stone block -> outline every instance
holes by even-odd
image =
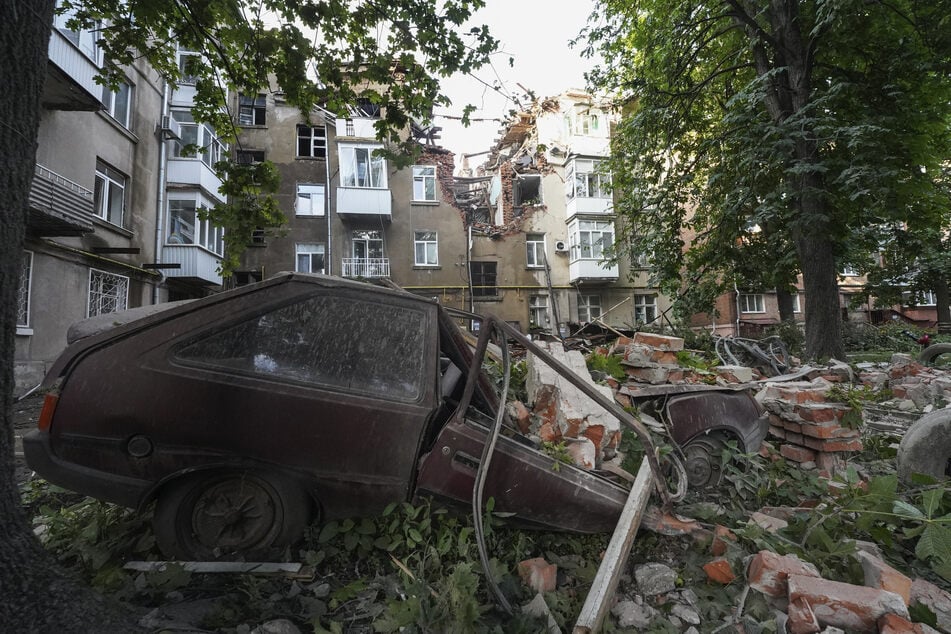
[[[637,332],[634,336],[634,342],[651,346],[658,349],[672,351],[676,352],[684,349],[684,340],[681,338],[645,332]]]
[[[554,591],[556,587],[557,573],[557,565],[549,564],[544,558],[535,558],[522,561],[518,565],[518,573],[524,584],[537,592],[545,593]]]
[[[628,377],[640,382],[654,384],[662,384],[668,382],[669,373],[669,369],[658,367],[644,367],[640,368],[634,367],[629,367],[624,370]]]
[[[793,555],[779,555],[770,551],[763,550],[756,554],[751,561],[747,570],[747,579],[751,587],[770,597],[784,597],[788,594],[787,580],[791,574],[816,579],[821,577],[819,571],[813,564],[804,561]]]
[[[648,596],[652,596],[666,593],[675,589],[678,576],[676,572],[670,567],[660,563],[647,563],[635,567],[634,572],[635,580],[637,587],[641,594]]]
[[[865,586],[886,590],[900,595],[907,606],[910,604],[911,579],[889,565],[881,559],[863,551],[857,551],[855,555],[861,564],[863,570]]]
[[[885,614],[892,613],[908,618],[907,606],[899,595],[888,591],[818,578],[792,574],[787,578],[789,602],[803,599],[810,605],[817,620],[821,625],[830,625],[850,631],[876,633],[878,619]]]
[[[652,367],[654,363],[651,358],[652,353],[656,351],[651,347],[639,344],[630,344],[625,350],[621,363],[630,367],[643,368]]]

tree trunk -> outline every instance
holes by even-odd
[[[794,322],[794,308],[793,295],[784,289],[778,287],[776,290],[777,301],[780,319],[781,322]]]
[[[938,331],[943,333],[951,331],[951,290],[947,281],[942,277],[933,285],[934,289],[936,306]]]
[[[116,625],[100,628],[99,624],[110,620],[101,600],[89,590],[81,587],[61,570],[35,537],[23,509],[15,479],[12,418],[17,297],[28,208],[28,194],[34,170],[42,90],[46,76],[48,44],[55,0],[6,0],[0,3],[0,75],[4,89],[0,102],[0,361],[0,511],[0,629],[10,632],[47,632],[112,631],[129,630]]]

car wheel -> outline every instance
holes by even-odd
[[[706,488],[718,486],[722,476],[722,452],[726,445],[724,438],[718,434],[701,434],[688,442],[683,448],[685,468],[689,487],[694,488]]]
[[[909,481],[914,473],[929,475],[939,480],[947,479],[951,474],[951,409],[942,409],[925,415],[911,425],[902,438],[897,455],[898,473],[902,480]]]
[[[937,358],[944,354],[951,353],[951,344],[945,343],[937,343],[929,346],[922,350],[918,357],[919,364],[928,365],[934,365]],[[944,359],[945,363],[947,363],[947,359]]]
[[[306,493],[294,482],[277,475],[243,471],[233,471],[194,475],[173,482],[160,492],[154,514],[153,525],[156,540],[163,553],[171,559],[203,561],[224,559],[266,560],[279,556],[281,549],[299,539],[310,518],[311,502]]]

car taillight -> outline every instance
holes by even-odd
[[[48,393],[45,398],[38,422],[38,429],[42,431],[48,431],[58,402],[58,394]]]

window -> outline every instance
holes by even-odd
[[[605,165],[603,161],[585,160],[577,160],[568,166],[565,179],[568,184],[567,193],[569,199],[577,198],[610,198],[611,184],[610,175],[602,171]]]
[[[215,226],[208,220],[201,218],[202,211],[213,207],[201,194],[193,193],[176,193],[170,195],[169,206],[167,244],[172,245],[195,245],[200,246],[220,256],[223,255],[223,229]]]
[[[33,253],[30,251],[24,251],[22,257],[20,274],[17,295],[17,316],[16,327],[26,329],[30,327],[30,305],[33,259]]]
[[[572,118],[570,114],[566,114],[564,117],[564,129],[567,136],[572,136],[574,133],[574,127]]]
[[[526,245],[527,267],[544,267],[545,263],[545,234],[526,234]]]
[[[579,129],[579,134],[584,135],[590,135],[596,133],[599,129],[599,117],[595,114],[588,113],[578,117]]]
[[[100,23],[96,22],[89,28],[85,28],[75,31],[70,29],[67,24],[76,14],[76,8],[71,7],[61,14],[54,15],[54,25],[60,33],[75,45],[81,52],[98,65],[101,63],[101,51],[98,46]],[[61,2],[56,4],[60,6]]]
[[[529,298],[529,322],[530,326],[539,327],[544,327],[548,325],[548,297],[544,295],[531,295]]]
[[[235,374],[265,377],[269,380],[318,386],[363,397],[379,397],[413,403],[423,394],[429,337],[433,326],[424,311],[411,307],[376,303],[356,298],[321,293],[292,304],[282,306],[224,328],[215,325],[172,351],[176,361],[206,368],[214,368]],[[379,345],[379,332],[398,332],[399,336],[387,338],[387,345]]]
[[[657,319],[657,307],[656,300],[657,296],[653,294],[639,294],[634,296],[634,316],[635,322],[643,324],[649,324]]]
[[[516,174],[513,184],[513,205],[517,207],[537,205],[541,203],[541,176],[536,174],[524,175],[520,175]]]
[[[304,125],[297,125],[297,132],[298,143],[297,152],[297,157],[303,157],[320,158],[325,159],[327,143],[326,136],[326,129],[323,127],[311,127]]]
[[[936,296],[934,291],[923,291],[919,293],[918,297],[917,306],[936,306]]]
[[[186,49],[179,45],[177,52],[177,63],[180,76],[178,80],[180,84],[194,84],[198,78],[198,72],[201,62],[201,57],[200,53]]]
[[[209,168],[214,169],[215,164],[226,155],[226,147],[215,134],[210,125],[196,123],[190,111],[184,110],[172,110],[172,116],[180,124],[181,138],[173,142],[173,156],[177,158],[198,158]]]
[[[325,244],[303,243],[298,243],[296,246],[296,271],[308,273],[324,273]]]
[[[850,265],[844,265],[840,271],[840,275],[844,277],[852,277],[860,275],[857,270],[854,266]]]
[[[496,286],[497,274],[497,262],[470,262],[470,273],[473,290],[473,297],[494,297],[498,295]]]
[[[103,86],[102,101],[106,112],[125,128],[131,129],[131,106],[133,89],[131,85],[124,81],[119,84],[117,91],[112,90],[107,86]]]
[[[95,269],[90,269],[87,318],[99,315],[121,311],[127,308],[129,277],[118,275]]]
[[[740,294],[739,299],[741,313],[765,313],[765,299],[763,294],[750,294]]]
[[[266,125],[266,97],[263,93],[252,97],[243,94],[239,96],[239,106],[238,123],[242,126],[262,126]]]
[[[324,211],[325,189],[323,184],[307,184],[297,183],[296,215],[301,216],[324,216]]]
[[[381,107],[377,104],[373,103],[369,98],[363,97],[357,98],[357,104],[355,111],[356,116],[368,118],[379,118],[381,115]]]
[[[427,166],[417,165],[412,167],[413,181],[413,201],[436,201],[436,166]]]
[[[420,266],[433,266],[438,265],[438,247],[437,232],[421,231],[416,231],[414,240],[415,248],[415,265]]]
[[[592,221],[580,220],[577,224],[577,232],[572,232],[571,259],[604,259],[609,252],[613,244],[613,223],[606,221]]]
[[[122,226],[125,203],[125,194],[127,181],[126,177],[101,161],[97,161],[97,167],[95,176],[94,199],[94,208],[96,215],[117,226]]]
[[[801,313],[802,311],[801,306],[800,293],[792,293],[793,305],[793,313]]]
[[[344,187],[367,188],[387,188],[385,159],[374,152],[382,146],[346,146],[342,145],[339,149],[340,160],[341,182]]]
[[[238,150],[236,153],[236,163],[244,165],[249,165],[263,162],[265,159],[265,152],[262,150]]]
[[[601,317],[601,299],[599,295],[579,295],[579,321],[584,322],[591,322]]]

